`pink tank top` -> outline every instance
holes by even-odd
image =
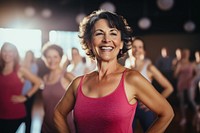
[[[182,90],[190,89],[191,83],[193,77],[194,69],[191,63],[183,66],[182,67],[179,73],[177,84],[177,88],[179,91]]]
[[[4,75],[0,74],[0,119],[16,119],[25,117],[26,114],[25,107],[24,103],[18,103],[16,104],[11,101],[11,97],[14,95],[21,95],[22,90],[23,86],[23,83],[22,83],[17,75],[17,72],[13,72],[7,75]]]
[[[56,133],[58,132],[55,126],[53,119],[54,110],[57,104],[64,94],[65,93],[65,89],[62,85],[61,83],[61,79],[63,75],[63,73],[55,84],[49,84],[45,83],[44,90],[42,92],[43,101],[44,111],[44,116],[42,126],[42,133]],[[72,113],[70,113],[67,118],[66,120],[67,120],[70,127],[71,133],[75,133],[75,130]]]
[[[77,97],[74,109],[74,116],[76,127],[77,133],[133,133],[132,128],[132,122],[135,115],[135,111],[136,109],[137,103],[136,103],[132,105],[128,102],[124,87],[124,72],[121,79],[119,84],[115,91],[108,95],[100,98],[91,98],[84,95],[82,91],[82,87],[83,77],[82,78],[79,85],[77,93]]]
[[[57,128],[56,130],[55,124],[53,120],[53,117],[54,109],[57,104],[64,94],[65,92],[65,90],[62,85],[60,79],[55,83],[53,84],[46,84],[45,82],[44,90],[42,92],[43,103],[44,109],[44,116],[42,126],[42,132],[45,133],[57,133]]]

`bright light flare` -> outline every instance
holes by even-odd
[[[25,29],[2,29],[4,28],[0,29],[0,47],[2,46],[4,42],[9,42],[13,44],[17,47],[21,58],[23,58],[27,50],[32,50],[35,54],[36,58],[37,57],[41,56],[41,51],[42,39],[42,35],[41,30]]]

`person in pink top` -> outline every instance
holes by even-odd
[[[61,61],[64,53],[62,47],[56,44],[50,44],[52,45],[47,45],[43,47],[43,54],[45,63],[49,70],[50,71],[46,74],[45,74],[43,79],[44,87],[42,91],[43,107],[44,111],[44,115],[42,124],[41,133],[59,133],[54,125],[53,117],[54,109],[56,105],[61,98],[64,94],[66,90],[66,88],[74,77],[74,75],[70,73],[65,71],[61,66]],[[74,128],[73,121],[73,117],[71,112],[66,119],[70,125],[72,131],[71,132],[71,133],[75,133]]]
[[[54,121],[60,133],[70,133],[69,126],[66,122],[65,119],[71,110],[74,110],[74,119],[77,133],[133,133],[132,124],[137,105],[137,100],[141,101],[154,112],[158,115],[158,116],[153,125],[148,130],[149,133],[159,133],[164,132],[172,120],[174,115],[173,109],[167,101],[138,71],[126,68],[118,62],[118,59],[124,55],[131,47],[132,35],[132,30],[124,18],[121,16],[111,12],[102,10],[98,10],[85,17],[80,24],[79,31],[79,37],[81,40],[82,47],[85,51],[87,55],[96,60],[98,69],[84,75],[77,77],[72,81],[65,94],[57,106],[54,113]]]
[[[193,107],[196,112],[197,108],[196,109],[197,102],[196,104],[195,100],[192,95],[193,95],[191,90],[191,86],[192,80],[194,77],[195,70],[195,66],[190,60],[190,50],[187,48],[183,49],[182,48],[181,57],[181,58],[179,62],[178,62],[175,70],[174,73],[175,78],[177,78],[177,92],[178,98],[180,102],[181,119],[180,124],[182,126],[183,126],[187,123],[186,114],[185,102],[186,98],[184,93],[187,92],[186,94],[188,95],[189,101]]]
[[[40,79],[35,75],[31,73],[28,69],[24,67],[19,65],[19,55],[16,46],[8,42],[5,42],[1,48],[0,65],[0,133],[15,133],[20,125],[25,119],[26,114],[26,110],[24,102],[28,101],[39,88],[40,84],[41,84]],[[33,84],[30,90],[28,90],[23,96],[22,91],[23,87],[25,79],[26,80],[28,80]]]

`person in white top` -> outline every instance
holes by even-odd
[[[152,83],[153,79],[154,79],[160,84],[163,89],[164,90],[160,93],[166,98],[173,92],[173,87],[171,84],[163,74],[152,64],[151,60],[145,57],[145,46],[144,42],[141,38],[137,37],[133,38],[131,53],[130,51],[129,54],[129,58],[127,58],[125,62],[125,66],[130,68],[138,70],[148,81]],[[133,129],[135,129],[136,121],[139,120],[140,124],[141,125],[144,132],[152,125],[154,120],[155,120],[155,114],[151,111],[145,106],[140,102],[139,101],[139,105],[137,108],[136,112],[136,116],[133,123]],[[129,63],[129,67],[128,65]]]
[[[85,63],[84,59],[80,54],[78,48],[72,47],[72,59],[71,64],[67,67],[67,71],[71,72],[74,76],[80,76],[84,74],[85,74],[86,65],[86,61]]]

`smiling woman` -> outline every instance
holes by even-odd
[[[102,19],[98,21],[97,21],[94,27],[93,40],[93,44],[89,46],[97,57],[96,57],[98,61],[99,57],[101,60],[109,60],[109,58],[115,58],[117,54],[118,54],[120,49],[122,49],[123,45],[124,44],[120,43],[121,39],[121,35],[120,31],[119,31],[115,28],[105,27],[105,25],[109,25],[108,24],[107,20]]]
[[[53,45],[46,45],[43,50],[43,56],[44,54],[46,64],[50,71],[46,74],[44,76],[43,80],[44,84],[44,88],[43,89],[42,94],[44,109],[44,116],[42,126],[42,130],[41,128],[42,133],[57,133],[57,131],[54,125],[53,118],[54,107],[55,107],[57,103],[63,95],[66,90],[65,90],[67,85],[68,86],[70,82],[74,77],[71,73],[65,71],[60,65],[63,54],[63,49],[59,46],[55,44],[51,44]],[[69,115],[68,117],[68,121],[71,123],[72,119],[72,115]],[[73,127],[73,124],[71,124],[71,129],[75,129]],[[75,132],[70,132],[73,133]]]
[[[134,118],[137,105],[137,100],[141,101],[158,116],[153,125],[148,130],[149,133],[159,133],[164,132],[167,127],[170,123],[174,115],[172,108],[165,98],[158,93],[155,89],[140,73],[135,70],[128,69],[117,62],[122,55],[127,52],[130,47],[132,40],[132,31],[125,19],[121,16],[111,12],[102,10],[98,10],[85,17],[80,24],[79,31],[79,37],[80,37],[82,46],[88,56],[97,61],[98,69],[92,72],[75,78],[69,86],[63,97],[56,107],[54,115],[54,120],[59,132],[66,133],[70,132],[69,124],[65,120],[66,116],[74,109],[74,119],[77,133],[132,133],[133,131],[131,126]],[[164,108],[160,108],[161,105]]]
[[[24,120],[26,113],[24,102],[28,101],[36,92],[41,84],[40,79],[35,75],[31,73],[28,69],[23,66],[22,67],[19,63],[19,57],[18,50],[15,45],[12,44],[8,42],[7,42],[2,45],[0,54],[0,109],[0,132],[3,133],[12,133],[16,132],[16,131],[20,125]],[[22,90],[24,83],[25,79],[30,81],[32,85],[30,89],[23,95],[22,94]]]

